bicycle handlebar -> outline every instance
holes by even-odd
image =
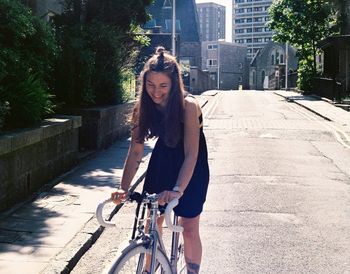
[[[183,230],[184,230],[182,226],[173,225],[172,221],[171,220],[171,213],[173,209],[174,208],[178,205],[179,201],[178,199],[173,199],[173,200],[169,202],[165,210],[165,221],[169,229],[175,232],[183,232]]]
[[[175,200],[170,201],[167,206],[165,212],[165,218],[166,224],[169,228],[170,229],[175,232],[183,232],[183,227],[181,226],[174,226],[171,221],[171,213],[174,207],[176,207],[178,203],[178,199],[173,199]],[[112,198],[109,198],[99,203],[96,209],[96,217],[100,225],[104,227],[114,227],[117,225],[113,222],[104,220],[104,219],[102,215],[103,209],[106,204],[112,202]],[[139,193],[135,192],[130,195],[129,200],[134,201],[138,201],[142,200],[142,196]]]
[[[102,218],[102,213],[104,206],[108,203],[112,202],[112,199],[110,198],[108,199],[107,199],[98,204],[96,211],[96,217],[100,225],[104,227],[114,227],[117,225],[114,223],[109,221],[105,221],[103,217]]]

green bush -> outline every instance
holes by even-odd
[[[123,95],[121,99],[124,102],[135,99],[136,93],[136,78],[134,72],[130,70],[123,70],[121,74],[122,77],[121,82],[122,83],[121,86],[122,93]]]
[[[312,59],[308,58],[310,59],[303,59],[299,60],[298,74],[298,78],[297,83],[299,90],[305,91],[303,92],[305,93],[309,93],[312,91],[313,85],[313,79],[317,74],[318,73],[314,70],[313,63]]]
[[[52,109],[53,107],[50,96],[45,88],[45,85],[36,77],[31,75],[18,83],[14,83],[8,87],[12,91],[7,96],[10,108],[10,112],[6,120],[13,127],[22,127],[34,124],[41,121],[43,117],[47,114],[52,113]]]
[[[52,103],[49,95],[51,90],[53,81],[51,72],[56,52],[56,44],[51,26],[49,26],[39,18],[32,15],[31,11],[16,0],[0,0],[0,102],[8,102],[7,111],[3,112],[4,127],[8,129],[18,127],[29,126],[41,121],[46,115],[52,112]]]

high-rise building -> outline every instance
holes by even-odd
[[[201,34],[201,41],[217,41],[220,39],[225,39],[225,6],[220,5],[215,3],[210,2],[208,3],[201,3],[197,4],[197,11],[199,18],[199,22]]]
[[[247,45],[248,49],[247,56],[248,54],[248,58],[252,58],[256,53],[260,49],[264,47],[271,40],[273,32],[265,25],[269,19],[268,9],[271,5],[273,1],[271,0],[233,0],[233,12],[232,17],[233,23],[232,32],[233,42]]]

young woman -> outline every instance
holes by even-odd
[[[121,188],[112,194],[114,201],[118,203],[125,199],[131,182],[136,173],[143,156],[144,141],[153,137],[158,137],[147,170],[144,186],[144,190],[150,193],[160,193],[159,204],[163,205],[175,198],[179,198],[179,205],[173,210],[180,217],[180,223],[184,228],[183,234],[185,250],[185,256],[188,273],[199,273],[202,253],[202,249],[199,231],[199,220],[206,197],[209,179],[209,172],[206,142],[203,132],[201,109],[194,97],[188,94],[184,89],[179,65],[173,56],[165,52],[163,47],[159,47],[154,55],[148,60],[141,74],[141,97],[135,109],[133,119],[134,126],[132,130],[132,138],[124,168],[122,179]],[[163,217],[157,222],[161,225]]]

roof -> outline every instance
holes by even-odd
[[[196,5],[194,0],[184,0],[176,2],[176,31],[180,34],[182,42],[200,42],[200,35]],[[169,24],[172,20],[171,19],[172,9],[167,8],[163,8],[164,0],[155,0],[153,4],[148,7],[148,12],[152,15],[152,19],[155,20],[155,24],[161,26],[163,32],[171,32],[171,27],[169,30]]]

